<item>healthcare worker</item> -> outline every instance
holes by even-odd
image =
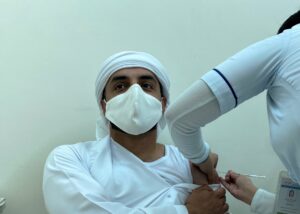
[[[143,52],[126,51],[118,53],[108,58],[103,64],[96,81],[96,97],[100,110],[100,115],[105,126],[97,126],[109,130],[108,134],[99,140],[79,143],[72,145],[62,145],[52,151],[45,164],[43,184],[43,192],[47,210],[52,214],[102,214],[106,213],[121,214],[155,214],[159,213],[170,214],[212,214],[224,214],[228,209],[223,188],[219,188],[215,191],[206,185],[200,186],[195,184],[207,184],[207,179],[202,173],[191,166],[189,161],[173,146],[156,143],[158,129],[162,129],[165,125],[163,116],[169,99],[169,79],[162,64],[151,55]]]
[[[268,111],[271,142],[274,150],[277,154],[288,171],[291,178],[300,184],[300,23],[300,13],[299,11],[286,20],[279,30],[278,35],[273,36],[250,46],[239,52],[211,70],[193,84],[183,93],[178,98],[168,109],[166,115],[171,135],[175,143],[184,156],[200,167],[208,176],[210,181],[216,179],[217,174],[211,162],[209,145],[203,141],[199,128],[203,126],[236,107],[243,102],[266,90],[267,90],[267,105]],[[258,213],[272,213],[271,202],[263,204],[264,200],[256,200],[251,203],[252,210]],[[274,197],[262,191],[257,191],[258,196],[255,198],[268,198],[268,201],[272,201]],[[227,181],[233,183],[236,181],[229,173]]]

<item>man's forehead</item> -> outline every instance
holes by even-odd
[[[148,77],[146,76],[151,77],[158,82],[159,82],[158,79],[155,74],[147,69],[143,68],[125,68],[117,71],[111,75],[107,83],[111,82],[113,80],[119,78],[117,77],[122,77],[128,79],[135,78]]]

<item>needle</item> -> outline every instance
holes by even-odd
[[[241,175],[254,178],[261,178],[265,179],[267,177],[263,175],[248,174],[243,174],[239,173],[237,174]],[[227,173],[228,172],[220,171],[216,171],[220,174],[222,174],[226,175]]]

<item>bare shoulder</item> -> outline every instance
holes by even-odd
[[[196,184],[200,185],[207,184],[208,184],[207,176],[196,166],[190,162],[190,166],[193,179],[193,183]]]

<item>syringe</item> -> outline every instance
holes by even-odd
[[[238,173],[237,174],[249,177],[256,178],[260,178],[264,179],[267,177],[264,175],[260,175],[252,174],[248,174],[244,173],[246,174]],[[217,170],[218,174],[222,174],[225,175],[228,173],[226,172]]]

